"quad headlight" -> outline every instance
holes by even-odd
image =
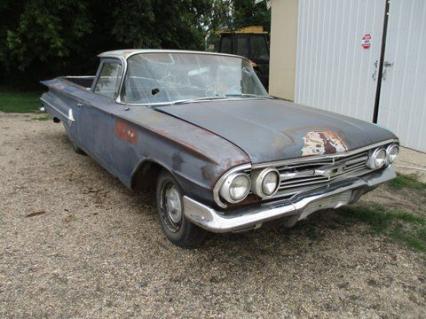
[[[399,153],[399,148],[398,144],[390,144],[386,149],[387,156],[387,160],[388,164],[390,164],[394,162]]]
[[[245,199],[249,193],[251,186],[251,181],[248,175],[244,173],[236,173],[228,176],[223,183],[220,189],[220,196],[228,202],[231,203],[236,203],[241,201]]]
[[[379,169],[386,165],[387,158],[387,154],[385,149],[383,148],[378,148],[376,149],[370,153],[369,158],[367,164],[368,167],[372,169]]]
[[[377,148],[370,152],[369,158],[367,162],[367,166],[372,169],[379,169],[385,166],[389,165],[393,162],[394,162],[399,153],[399,145],[395,143],[392,143],[386,147],[386,149],[382,147]]]
[[[276,169],[272,168],[266,168],[262,170],[257,171],[252,174],[252,191],[257,195],[262,198],[267,198],[273,196],[277,191],[279,187],[280,179],[280,174]]]

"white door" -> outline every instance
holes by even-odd
[[[378,124],[391,130],[399,137],[402,145],[426,152],[426,0],[391,0],[390,7],[384,64],[378,118]]]
[[[298,39],[297,55],[295,100],[296,102],[362,119],[372,122],[373,116],[377,84],[377,77],[375,62],[380,60],[381,45],[384,19],[385,5],[385,0],[359,0],[355,1],[329,0],[299,0]]]

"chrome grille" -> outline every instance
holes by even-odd
[[[372,171],[366,165],[368,158],[368,151],[347,156],[331,157],[322,159],[312,160],[308,159],[276,167],[280,173],[281,178],[279,190],[277,196],[282,196],[286,197],[294,195],[302,191],[306,191],[312,189],[325,185],[335,180],[362,175]]]

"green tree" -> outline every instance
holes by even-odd
[[[29,83],[37,83],[39,80],[62,74],[94,73],[97,62],[96,55],[103,51],[128,47],[150,48],[203,49],[208,35],[214,35],[216,30],[225,29],[235,29],[245,25],[259,24],[269,27],[269,13],[264,3],[255,5],[253,0],[126,0],[0,0],[0,82],[24,84]]]
[[[233,29],[237,29],[242,27],[254,25],[260,25],[264,27],[264,30],[269,31],[270,29],[270,10],[267,9],[266,0],[256,4],[254,0],[233,0],[233,18],[234,16],[233,25]]]
[[[203,48],[204,38],[204,31],[202,25],[204,17],[210,8],[209,4],[211,0],[179,0],[175,1],[161,0],[134,0],[123,2],[115,11],[112,32],[116,39],[121,41],[128,46],[144,48],[166,48],[189,49],[199,49]]]
[[[257,25],[263,26],[265,31],[269,31],[271,14],[270,9],[268,9],[266,0],[256,4],[254,0],[212,0],[210,12],[207,16],[205,24],[207,32],[208,43],[217,46],[220,37],[219,34],[221,30],[234,31],[243,27]]]
[[[45,62],[51,59],[66,61],[71,52],[75,52],[80,46],[78,42],[84,35],[90,32],[92,26],[87,15],[87,4],[81,1],[63,0],[33,0],[23,3],[22,10],[15,25],[9,23],[8,27],[3,34],[5,38],[5,46],[9,53],[8,56],[9,60],[4,61],[9,68],[12,62],[20,70],[25,70],[29,65],[39,62]]]

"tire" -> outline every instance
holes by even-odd
[[[71,141],[73,149],[75,152],[76,153],[80,155],[87,155],[86,153],[73,142]]]
[[[174,244],[180,247],[189,249],[199,247],[205,240],[207,232],[191,222],[185,217],[183,205],[183,192],[172,176],[167,172],[164,171],[160,173],[157,181],[156,194],[156,201],[159,218],[162,229],[167,238]]]

